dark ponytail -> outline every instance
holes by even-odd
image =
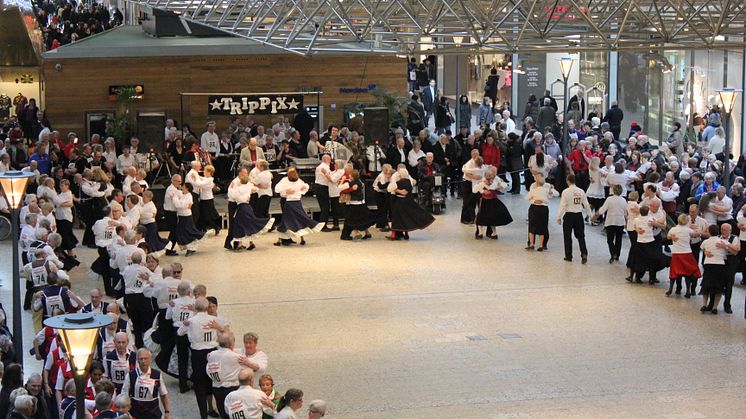
[[[284,409],[290,402],[302,399],[303,395],[302,390],[292,388],[287,390],[285,394],[280,398],[277,408],[278,412]]]

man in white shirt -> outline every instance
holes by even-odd
[[[565,256],[564,261],[572,262],[572,234],[574,234],[579,243],[581,254],[582,264],[587,264],[587,250],[584,233],[584,211],[590,213],[591,209],[584,191],[575,185],[575,177],[572,173],[567,176],[567,183],[568,187],[562,192],[560,199],[560,206],[557,216],[557,223],[563,225],[564,244]]]
[[[95,237],[95,243],[98,249],[98,257],[91,266],[92,270],[103,277],[104,289],[107,296],[114,296],[111,271],[109,264],[110,257],[108,249],[112,241],[116,236],[115,231],[118,226],[125,228],[129,227],[127,220],[122,217],[123,210],[120,204],[116,204],[111,207],[110,216],[97,221],[92,227],[92,231]]]
[[[502,124],[502,123],[506,124],[506,128],[505,132],[507,133],[514,132],[516,129],[516,125],[514,121],[510,118],[511,114],[509,110],[504,110],[502,113],[502,118],[499,122],[498,124]]]
[[[200,144],[202,151],[209,152],[213,158],[217,154],[220,148],[219,144],[220,138],[215,131],[216,125],[215,121],[209,121],[207,124],[207,131],[202,134],[201,137]]]
[[[268,358],[265,352],[257,349],[258,337],[255,333],[250,332],[243,335],[243,341],[244,345],[243,348],[236,349],[236,352],[247,357],[247,362],[245,365],[252,369],[256,377],[260,377],[266,373],[268,366]],[[259,388],[259,380],[256,380],[255,387]]]
[[[152,354],[147,348],[140,348],[137,352],[137,367],[127,375],[123,387],[123,394],[129,394],[131,399],[132,407],[130,412],[134,417],[141,418],[156,418],[171,419],[170,409],[167,389],[161,375],[161,372],[151,367],[152,359]],[[163,407],[163,414],[161,415],[159,400]]]
[[[166,125],[164,129],[164,141],[168,141],[169,140],[172,133],[177,131],[177,129],[174,125],[174,123],[173,119],[167,119],[166,121]]]
[[[315,168],[314,193],[320,206],[320,217],[318,221],[324,223],[323,232],[333,231],[326,226],[330,214],[331,202],[329,191],[329,187],[332,180],[332,172],[330,168],[331,162],[331,156],[327,154],[322,156],[322,162]],[[339,230],[338,225],[336,230]]]
[[[163,207],[166,224],[169,231],[168,241],[171,243],[171,248],[165,251],[167,256],[174,256],[178,254],[174,249],[176,245],[175,233],[177,226],[177,215],[174,203],[181,195],[181,184],[182,180],[180,175],[176,174],[171,177],[171,185],[168,186],[165,193]]]
[[[208,377],[212,380],[213,392],[218,410],[221,417],[227,417],[224,408],[224,403],[227,395],[239,388],[239,374],[244,367],[248,366],[246,357],[234,351],[235,338],[232,332],[227,332],[220,335],[218,339],[218,349],[208,354],[206,370]]]
[[[144,297],[144,290],[149,284],[149,270],[143,265],[144,259],[144,255],[141,250],[137,249],[131,256],[131,264],[123,269],[122,274],[124,280],[125,292],[124,300],[127,312],[133,325],[133,332],[135,336],[135,341],[136,347],[143,347],[143,335],[147,329],[151,327],[154,314],[150,298]],[[127,231],[128,236],[133,232]]]
[[[261,419],[264,412],[272,416],[274,415],[274,404],[263,392],[252,387],[255,375],[251,369],[248,368],[241,371],[238,376],[240,387],[226,396],[224,404],[224,409],[229,418]]]
[[[166,318],[172,321],[178,360],[179,385],[181,393],[186,393],[190,389],[187,382],[188,378],[189,342],[187,335],[179,335],[176,333],[183,325],[183,321],[188,319],[195,314],[194,310],[195,300],[191,295],[191,286],[188,281],[182,280],[177,287],[178,298],[174,299],[167,309]],[[164,356],[162,362],[158,361],[160,365],[165,365],[171,358]],[[162,345],[161,351],[168,350]],[[175,270],[172,270],[172,274],[175,274]]]
[[[471,158],[462,168],[464,184],[463,189],[463,203],[461,215],[461,224],[473,224],[476,216],[476,207],[478,204],[480,196],[480,192],[477,188],[477,184],[481,181],[485,170],[478,149],[471,149]]]
[[[710,201],[708,209],[717,215],[716,219],[718,227],[721,227],[723,224],[731,222],[732,218],[733,200],[727,196],[725,186],[719,186],[716,192],[716,198]]]
[[[218,334],[230,329],[221,324],[217,317],[207,314],[209,303],[205,297],[200,297],[195,300],[194,307],[196,314],[183,322],[177,333],[181,336],[188,335],[191,349],[192,379],[195,394],[201,418],[206,418],[208,413],[207,396],[213,383],[206,372],[207,360],[207,355],[218,347]]]

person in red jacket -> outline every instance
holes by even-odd
[[[592,157],[592,153],[589,147],[589,143],[584,140],[583,141],[579,141],[577,146],[568,156],[571,166],[576,178],[576,186],[585,191],[588,187],[590,183],[589,173],[588,173],[590,161]]]
[[[500,165],[501,155],[500,150],[498,146],[495,141],[494,132],[491,132],[487,134],[485,143],[481,145],[480,154],[483,159],[483,164],[493,166],[498,170]]]

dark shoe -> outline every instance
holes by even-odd
[[[653,283],[658,284],[656,283],[660,283],[660,282],[657,278],[653,278]]]
[[[392,230],[388,227],[382,227],[384,228],[380,228],[379,231],[384,232],[389,232]]]
[[[234,250],[234,248],[233,247],[229,245],[226,245],[223,247],[227,250]]]
[[[689,299],[691,296],[692,295],[688,292],[686,292],[684,296],[685,298]]]
[[[676,289],[675,294],[677,295],[681,295],[681,289]]]
[[[352,241],[353,239],[352,237],[348,236],[341,236],[340,239],[346,241]]]
[[[177,256],[178,254],[179,253],[174,250],[166,250],[165,255],[168,256]]]
[[[613,264],[614,260],[615,261],[614,257],[611,257],[609,260],[609,264]]]
[[[568,262],[572,262],[572,258],[565,257],[563,260]]]
[[[338,225],[334,225],[331,229],[331,231],[340,231],[340,229]]]
[[[236,247],[235,248],[234,250],[238,252],[241,251],[248,249],[245,246],[241,245],[240,245]]]
[[[587,262],[587,255],[581,255],[581,262],[582,264],[586,264]]]
[[[544,246],[543,247],[542,245],[541,250],[546,251],[548,251],[548,247]]]
[[[219,418],[220,416],[218,412],[212,409],[208,411],[208,416],[211,417],[215,418]]]
[[[300,245],[306,245],[306,240],[305,242],[304,238],[301,238],[300,243]],[[290,240],[291,242],[293,241],[291,240]]]
[[[330,232],[333,230],[331,229],[326,226],[324,226],[321,230],[321,232]]]
[[[534,249],[534,247],[532,246],[529,246],[525,247],[525,250],[529,251],[533,251]]]
[[[496,234],[494,234],[488,237],[493,240],[498,240],[498,235]]]
[[[544,250],[544,248],[542,247],[538,247],[537,250],[537,252],[543,252]]]
[[[254,243],[250,243],[250,246],[248,248],[249,251],[254,250],[256,247]]]
[[[368,240],[372,238],[372,235],[369,233],[365,234],[361,239],[362,240]]]
[[[280,241],[278,241],[272,244],[275,246],[282,246],[282,242]]]
[[[635,278],[635,281],[634,282],[638,284],[642,284],[644,282],[639,278]]]
[[[631,283],[633,282],[633,278],[630,274],[630,276],[625,277],[625,280]]]
[[[181,394],[187,393],[187,392],[191,391],[193,386],[187,383],[185,387],[181,387],[181,385],[179,390]]]
[[[404,232],[403,235],[404,240],[409,240],[410,237],[409,236],[408,232]]]
[[[707,306],[703,306],[700,308],[700,312],[704,313],[710,310]]]
[[[718,313],[718,309],[714,308],[711,310],[711,314],[717,315]]]
[[[670,296],[672,294],[672,290],[669,289],[665,294],[666,296]]]
[[[188,257],[196,253],[196,251],[188,250],[187,251],[185,257]]]
[[[733,312],[731,307],[725,307],[724,310],[724,312],[728,314],[732,314]]]

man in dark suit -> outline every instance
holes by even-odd
[[[602,122],[608,122],[610,131],[613,133],[615,141],[619,141],[619,139],[621,128],[621,124],[624,117],[623,111],[618,107],[618,101],[613,101],[610,109],[609,109]]]
[[[395,135],[395,141],[389,149],[386,156],[387,163],[391,165],[395,170],[398,164],[406,164],[406,161],[409,150],[403,135],[404,134],[398,131]]]
[[[459,178],[458,173],[459,166],[458,155],[455,144],[445,135],[442,135],[433,147],[433,157],[435,164],[437,164],[443,173],[449,180],[451,195],[455,197]],[[444,193],[447,192],[444,188]]]
[[[578,103],[578,109],[580,110],[582,117],[581,119],[585,119],[586,113],[586,104],[583,91],[579,90],[576,94],[572,96],[568,103],[568,110],[571,109],[572,103]]]
[[[411,137],[417,136],[421,130],[425,128],[424,124],[425,118],[425,113],[422,104],[419,103],[417,94],[413,94],[410,101],[407,106],[407,128]]]
[[[424,122],[425,128],[429,126],[430,117],[434,114],[438,98],[437,93],[436,81],[432,78],[429,82],[429,85],[422,90],[422,102],[424,107],[425,113],[425,118]]]

